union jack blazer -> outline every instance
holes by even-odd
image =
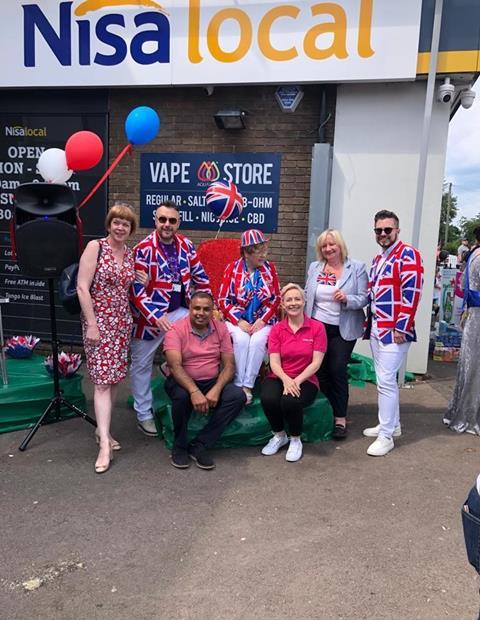
[[[227,265],[223,276],[218,295],[218,305],[225,319],[233,324],[237,325],[253,296],[253,292],[248,293],[245,289],[245,285],[249,276],[245,260],[241,258]],[[255,314],[254,320],[261,319],[267,324],[271,325],[277,322],[276,314],[280,303],[280,290],[278,277],[276,269],[272,262],[267,261],[258,268],[263,283],[258,294],[261,304]]]
[[[375,312],[380,340],[385,344],[390,344],[394,342],[394,330],[405,333],[407,341],[416,341],[416,335],[414,327],[414,319],[421,295],[423,284],[423,266],[421,256],[418,250],[402,242],[398,241],[384,262],[381,265],[382,254],[378,254],[373,260],[369,277],[368,297],[370,302],[364,338],[369,339],[372,319],[371,303],[375,302]]]
[[[132,285],[130,299],[134,321],[133,330],[133,337],[146,340],[152,340],[160,335],[161,330],[155,326],[155,321],[163,316],[168,310],[173,284],[173,277],[166,258],[160,246],[157,231],[153,231],[150,235],[136,245],[134,249],[135,255],[135,270],[142,271],[150,277],[146,287],[137,282]],[[187,305],[194,291],[204,291],[211,293],[208,277],[203,268],[192,242],[187,238],[177,234],[174,239],[177,250],[180,275],[184,289]]]

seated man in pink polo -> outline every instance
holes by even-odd
[[[244,391],[231,382],[235,373],[233,349],[230,336],[224,324],[212,318],[214,304],[212,296],[205,292],[195,292],[191,298],[188,316],[177,321],[165,335],[164,350],[171,374],[165,382],[165,390],[172,401],[172,415],[174,430],[174,443],[171,457],[173,466],[180,468],[188,468],[191,458],[201,469],[213,469],[215,465],[208,451],[215,443],[229,423],[233,421],[245,405],[246,397]],[[193,410],[210,417],[208,422],[191,443],[187,441],[188,420]]]

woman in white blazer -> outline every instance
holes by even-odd
[[[349,394],[348,385],[348,363],[357,339],[363,335],[364,315],[363,309],[367,304],[368,277],[364,263],[349,258],[345,242],[339,231],[334,229],[328,229],[321,233],[316,242],[318,261],[313,261],[309,267],[305,291],[306,301],[305,313],[313,318],[321,321],[325,326],[328,342],[328,348],[318,375],[321,390],[330,402],[335,417],[332,435],[335,439],[343,439],[347,436],[346,420]]]

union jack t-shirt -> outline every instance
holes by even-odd
[[[323,271],[322,271],[318,274],[317,279],[317,284],[325,285],[330,286],[336,286],[337,282],[336,274]]]

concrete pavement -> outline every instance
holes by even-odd
[[[24,454],[16,450],[26,432],[0,435],[1,493],[1,554],[0,613],[3,618],[80,619],[274,619],[279,618],[354,619],[473,619],[479,608],[478,577],[466,561],[459,509],[480,468],[480,437],[454,434],[443,426],[442,417],[454,380],[455,364],[431,364],[429,379],[401,392],[403,434],[388,457],[370,458],[365,453],[370,441],[361,434],[363,428],[376,423],[375,386],[351,389],[350,435],[346,442],[306,445],[302,461],[287,464],[284,451],[273,457],[262,457],[259,448],[215,451],[217,468],[209,473],[195,467],[182,471],[172,468],[162,440],[145,438],[136,430],[133,413],[121,404],[115,412],[114,435],[123,445],[108,473],[96,476],[93,468],[96,452],[92,428],[79,418],[41,428]]]

